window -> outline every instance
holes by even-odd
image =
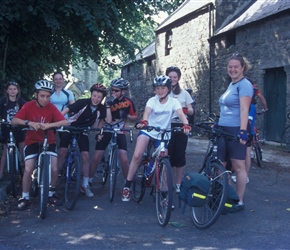
[[[233,45],[236,45],[236,33],[234,32],[230,32],[232,33],[228,33],[226,37],[226,48],[228,48]]]
[[[166,38],[165,45],[165,55],[169,55],[170,53],[171,48],[172,50],[172,39],[173,33],[172,35],[172,30],[166,32],[166,36],[165,40]]]

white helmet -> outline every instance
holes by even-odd
[[[34,86],[36,92],[40,90],[46,91],[52,93],[53,91],[53,86],[49,81],[45,80],[39,80]]]

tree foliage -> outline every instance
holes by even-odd
[[[50,74],[55,70],[62,70],[69,73],[69,65],[76,65],[80,62],[87,63],[90,57],[99,65],[117,65],[108,58],[118,55],[124,58],[133,58],[136,51],[143,43],[137,43],[147,36],[138,32],[142,26],[151,28],[155,25],[152,16],[163,10],[172,12],[183,0],[152,1],[140,0],[29,0],[22,1],[16,0],[1,0],[0,8],[0,77],[2,81],[13,80],[19,81],[22,86],[31,86],[37,79],[41,78],[46,74]]]

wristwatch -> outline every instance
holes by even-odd
[[[30,121],[28,120],[26,120],[25,123],[26,127]]]

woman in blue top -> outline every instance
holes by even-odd
[[[235,205],[231,211],[234,212],[244,209],[244,202],[243,202],[247,179],[246,164],[245,160],[246,158],[246,144],[248,140],[248,119],[249,109],[253,94],[253,88],[251,83],[244,77],[244,73],[249,69],[249,65],[245,59],[239,54],[234,54],[229,59],[227,65],[227,72],[231,79],[231,81],[225,93],[219,98],[220,110],[220,117],[218,125],[223,128],[223,130],[229,133],[239,135],[240,139],[240,142],[225,140],[220,140],[218,152],[220,158],[224,163],[228,156],[231,161],[233,170],[236,174],[237,183],[236,188],[237,194],[239,198],[239,203]]]

